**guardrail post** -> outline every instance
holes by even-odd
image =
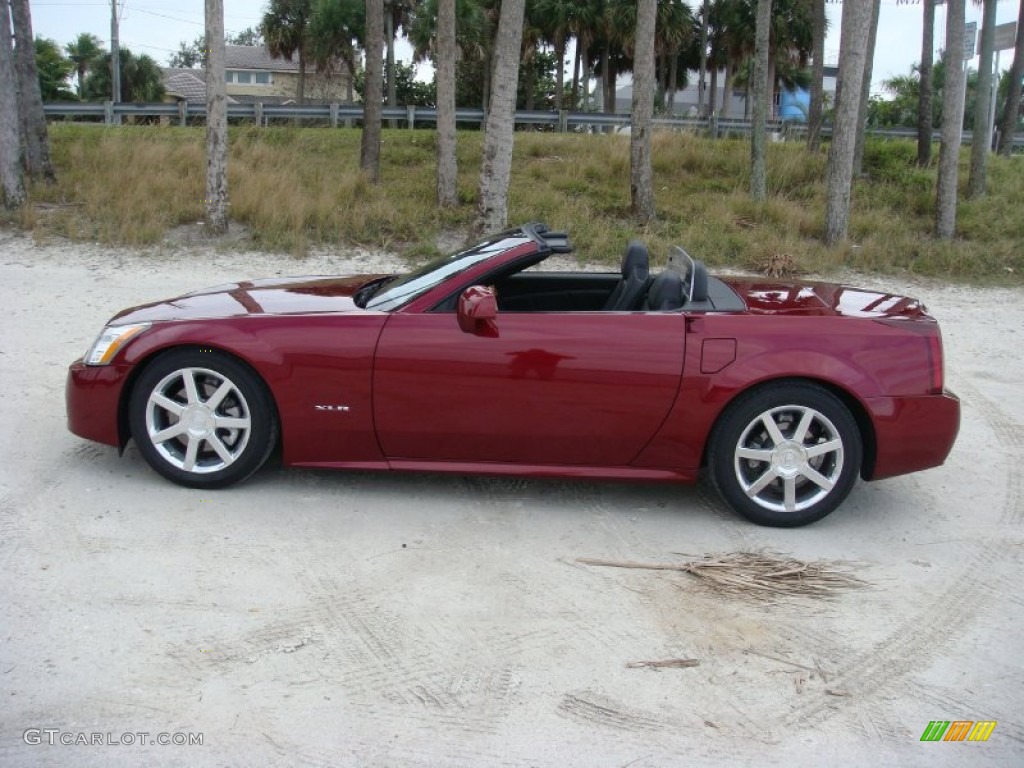
[[[416,109],[415,105],[407,105],[407,115],[408,127],[411,131],[415,126],[415,119]]]
[[[709,130],[710,136],[713,140],[719,138],[718,125],[718,115],[715,113],[713,111],[709,118]]]
[[[254,115],[255,123],[257,127],[264,127],[264,123],[263,102],[256,102],[254,106]]]
[[[114,125],[114,120],[113,101],[105,101],[104,104],[104,117],[106,125]]]
[[[188,106],[187,101],[183,100],[178,102],[178,115],[180,127],[185,127],[187,123]]]
[[[332,128],[338,128],[338,123],[339,105],[335,103],[331,103],[329,106],[330,114],[330,123]]]
[[[560,110],[558,117],[558,132],[563,133],[567,132],[568,128],[568,112],[565,110]]]

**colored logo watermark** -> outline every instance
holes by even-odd
[[[930,721],[919,741],[988,741],[998,721],[963,721]]]

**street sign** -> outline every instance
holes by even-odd
[[[1017,22],[1010,22],[995,26],[995,37],[994,50],[997,51],[1015,48],[1016,41],[1017,26]]]
[[[964,49],[964,59],[969,60],[974,58],[976,49],[977,31],[978,27],[977,22],[968,22],[965,26]]]

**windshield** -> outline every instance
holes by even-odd
[[[402,276],[383,282],[378,289],[366,302],[365,308],[383,311],[390,311],[403,305],[448,279],[499,253],[522,243],[522,236],[512,237],[505,234],[478,245],[468,250],[440,258]]]

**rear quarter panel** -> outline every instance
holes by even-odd
[[[680,395],[664,426],[634,463],[644,467],[679,467],[690,471],[700,466],[707,441],[718,417],[734,398],[755,386],[780,379],[799,378],[817,381],[845,391],[869,413],[868,403],[874,398],[925,395],[930,382],[927,337],[938,328],[931,318],[907,322],[928,323],[928,330],[921,334],[879,323],[867,318],[832,316],[709,314],[689,316],[687,324],[688,335]],[[733,347],[718,340],[735,342],[735,358],[723,360],[721,350]]]

